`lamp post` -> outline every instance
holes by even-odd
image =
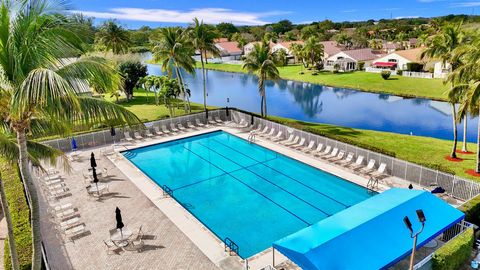
[[[425,216],[422,210],[421,209],[417,210],[416,211],[416,212],[418,219],[421,224],[421,229],[418,231],[414,233],[413,231],[412,224],[409,219],[406,215],[403,220],[407,228],[409,229],[410,233],[410,237],[414,239],[411,257],[410,258],[410,263],[409,270],[413,270],[414,263],[414,259],[417,242],[418,235],[423,231],[426,220]]]

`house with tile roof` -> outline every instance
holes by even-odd
[[[344,71],[348,71],[357,70],[360,62],[363,62],[365,67],[368,67],[374,59],[376,59],[381,55],[373,50],[369,48],[362,48],[364,49],[344,50],[339,52],[327,58],[325,62],[325,69],[330,70],[334,69],[335,66],[338,65],[340,70]]]
[[[228,57],[232,59],[230,60],[238,60],[241,58],[242,54],[242,49],[236,41],[221,41],[223,42],[219,42],[215,43],[215,46],[219,49],[221,57]]]

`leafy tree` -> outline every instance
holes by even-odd
[[[165,106],[168,108],[170,116],[171,117],[175,116],[175,108],[174,110],[175,103],[178,97],[181,93],[181,90],[177,81],[177,79],[173,79],[166,77],[163,81],[162,88],[161,86],[160,96],[163,100]]]
[[[200,21],[196,18],[194,18],[194,24],[190,30],[190,34],[193,44],[194,48],[200,52],[200,60],[202,68],[203,86],[204,108],[205,112],[207,109],[207,98],[206,75],[205,66],[204,61],[204,57],[206,60],[207,52],[215,56],[219,56],[220,54],[219,49],[215,45],[215,40],[218,36],[217,34],[211,26],[203,23],[203,21]],[[241,48],[243,49],[244,44]]]
[[[137,84],[140,78],[147,76],[147,66],[138,61],[126,61],[122,62],[118,65],[118,72],[122,75],[124,83],[124,90],[126,94],[127,100],[131,100],[133,97],[133,91]]]
[[[324,53],[324,48],[323,44],[321,44],[318,38],[314,36],[312,36],[306,40],[304,47],[305,53],[305,55],[308,55],[308,58],[312,67],[315,67],[317,63],[321,61],[323,57]]]
[[[232,41],[236,41],[242,50],[242,56],[244,53],[244,46],[248,43],[247,39],[245,39],[241,33],[234,33],[231,38]]]
[[[82,88],[78,80],[92,82],[104,89],[116,88],[120,82],[120,78],[107,62],[97,57],[80,57],[66,61],[65,56],[82,55],[86,52],[82,34],[73,32],[72,22],[64,16],[65,8],[56,1],[40,0],[2,1],[0,8],[0,68],[2,72],[2,86],[0,90],[0,116],[3,123],[0,134],[1,143],[0,154],[9,160],[18,160],[20,170],[30,209],[33,245],[32,270],[41,269],[41,242],[39,205],[36,188],[30,170],[30,165],[39,166],[41,157],[49,156],[48,161],[55,163],[57,157],[63,155],[59,151],[35,142],[27,141],[27,134],[34,136],[53,133],[66,133],[71,123],[90,124],[102,122],[108,119],[115,119],[131,124],[140,123],[137,117],[127,109],[106,101],[77,95]]]
[[[278,34],[282,34],[291,30],[294,28],[292,22],[288,20],[284,19],[286,20],[282,20],[272,25],[272,31]]]
[[[308,62],[306,61],[308,57],[308,55],[304,45],[297,43],[293,43],[295,44],[292,44],[290,49],[292,53],[295,58],[295,62],[301,62],[304,68],[305,66],[305,69],[308,65]]]
[[[379,50],[383,48],[383,41],[379,39],[372,39],[368,41],[368,43],[370,48],[375,50]]]
[[[162,76],[150,75],[139,79],[141,80],[138,81],[138,85],[145,89],[147,92],[147,99],[148,97],[148,93],[152,91],[154,92],[155,99],[155,103],[158,107],[159,103],[159,100],[158,93],[161,89],[164,83],[167,78],[166,76]]]
[[[281,50],[277,50],[273,55],[274,55],[275,63],[278,66],[285,66],[288,64],[287,53],[285,49],[279,49]]]
[[[287,32],[286,32],[284,36],[283,37],[284,40],[287,41],[293,41],[297,40],[298,33],[299,31],[295,29]]]
[[[346,48],[350,48],[353,44],[352,43],[352,39],[348,34],[344,33],[339,33],[334,37],[337,42],[342,45],[346,47]]]
[[[95,37],[95,28],[93,24],[94,18],[85,16],[80,13],[76,13],[71,16],[72,23],[72,27],[73,27],[77,28],[75,32],[80,32],[81,34],[84,38],[84,42],[90,46],[93,45]]]
[[[279,79],[279,72],[274,62],[272,53],[270,51],[268,44],[264,43],[256,43],[252,51],[246,58],[242,67],[250,72],[254,72],[258,77],[258,83],[259,93],[261,97],[261,113],[262,117],[267,117],[267,110],[266,93],[265,84],[267,80],[275,80]]]
[[[224,22],[216,25],[216,28],[219,33],[224,37],[226,37],[230,38],[232,34],[233,34],[239,31],[238,30],[236,26],[231,23],[228,23]]]
[[[119,54],[127,52],[128,48],[130,44],[130,37],[128,31],[119,25],[118,25],[116,21],[112,20],[108,20],[101,25],[96,35],[96,43],[104,47],[106,51],[111,51],[115,54]]]

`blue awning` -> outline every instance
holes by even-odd
[[[377,195],[317,223],[288,236],[274,243],[273,247],[305,270],[322,269],[334,270],[357,269],[380,269],[389,267],[409,254],[413,243],[409,231],[403,223],[403,219],[406,214],[413,223],[414,230],[420,229],[420,225],[415,210],[422,209],[426,217],[425,227],[418,239],[419,248],[450,227],[463,219],[464,214],[429,192],[424,191],[394,188]]]

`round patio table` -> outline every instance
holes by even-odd
[[[99,184],[97,185],[93,184],[89,189],[90,192],[101,192],[106,189],[107,186],[104,184]]]
[[[434,248],[438,246],[438,242],[434,239],[430,241],[424,245],[424,247],[429,248]]]
[[[116,232],[111,235],[111,240],[114,242],[116,242],[117,246],[122,247],[124,247],[128,245],[128,241],[127,241],[132,234],[132,231],[127,228],[123,228],[121,232],[118,228]]]

